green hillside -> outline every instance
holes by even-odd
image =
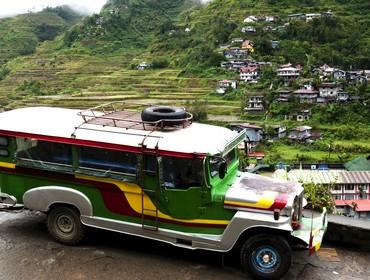
[[[85,108],[112,101],[124,101],[131,106],[143,104],[169,104],[186,106],[201,116],[204,112],[208,113],[208,120],[224,124],[235,121],[284,124],[291,128],[299,123],[291,121],[284,123],[284,113],[300,108],[301,104],[293,103],[282,106],[275,104],[269,106],[265,114],[255,115],[243,113],[248,95],[264,95],[271,102],[273,91],[281,87],[274,71],[278,64],[290,62],[303,64],[305,75],[294,85],[295,89],[308,78],[310,68],[326,63],[344,69],[370,69],[370,17],[370,3],[365,0],[301,0],[215,0],[205,6],[194,0],[109,0],[100,14],[83,18],[66,16],[52,10],[0,20],[0,58],[8,63],[0,65],[0,106],[6,109],[40,105]],[[262,148],[269,154],[270,160],[296,161],[310,154],[310,161],[328,159],[336,161],[370,153],[369,138],[369,105],[364,101],[346,105],[336,104],[313,108],[313,117],[307,124],[323,131],[324,139],[314,145],[282,143],[268,144]],[[219,64],[224,58],[220,51],[220,44],[230,44],[231,39],[237,37],[253,40],[255,52],[251,55],[254,60],[272,62],[273,67],[265,70],[258,84],[242,84],[237,91],[221,96],[215,92],[217,81],[225,78],[237,79],[238,73],[221,69]],[[249,15],[277,17],[275,21],[270,23],[260,21],[252,24],[256,29],[256,33],[242,33],[243,21]],[[288,21],[288,15],[295,13],[322,13],[330,10],[335,16],[307,21]],[[353,87],[350,92],[369,98],[369,87]],[[137,64],[145,61],[157,67],[141,71],[136,69]],[[279,41],[279,48],[271,48],[271,40]],[[263,29],[269,25],[278,31],[270,32]],[[354,124],[357,128],[357,133],[350,132]]]
[[[57,8],[47,8],[41,12],[35,13],[30,13],[8,18],[0,19],[0,65],[20,55],[28,55],[33,53],[40,42],[53,39],[58,35],[67,30],[71,26],[81,19],[80,18],[82,17],[68,7],[59,7]]]

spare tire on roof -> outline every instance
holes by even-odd
[[[176,125],[180,124],[184,121],[183,120],[187,118],[187,114],[185,109],[184,108],[169,106],[153,106],[147,108],[143,110],[141,115],[142,121],[147,122],[155,122],[163,120],[165,125]]]

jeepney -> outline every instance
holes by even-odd
[[[245,130],[238,133],[226,128],[203,124],[193,123],[191,114],[182,108],[161,106],[154,106],[139,112],[124,109],[121,104],[111,103],[83,111],[60,108],[40,107],[26,108],[0,113],[0,204],[10,208],[16,205],[46,213],[48,231],[57,241],[69,245],[76,245],[83,239],[86,226],[114,231],[169,243],[178,247],[226,252],[235,249],[240,251],[241,263],[253,276],[268,279],[278,279],[288,271],[292,261],[291,247],[297,245],[305,246],[311,252],[319,249],[327,226],[326,211],[318,218],[303,217],[304,194],[301,184],[276,180],[262,176],[239,171],[238,145],[245,140]]]

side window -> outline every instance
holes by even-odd
[[[58,167],[71,169],[72,165],[72,153],[70,145],[65,144],[49,142],[32,139],[19,138],[15,140],[17,145],[16,155],[16,159],[19,165],[31,165],[34,167],[39,167],[45,169],[53,169]]]
[[[125,152],[94,148],[88,147],[80,147],[79,152],[79,167],[85,169],[91,169],[100,172],[106,172],[121,173],[133,175],[136,175],[138,162],[137,155],[135,154]]]
[[[203,164],[202,160],[198,159],[191,159],[168,157],[162,157],[163,175],[163,183],[164,187],[169,189],[173,188],[178,189],[187,189],[191,187],[198,187],[202,186],[202,178]]]
[[[9,150],[6,148],[9,146],[9,142],[8,138],[4,137],[0,137],[0,157],[9,157]]]

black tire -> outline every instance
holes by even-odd
[[[185,110],[185,109],[177,107],[169,106],[153,106],[147,108],[143,110],[141,115],[142,121],[147,122],[156,122],[162,120],[175,120],[173,121],[164,121],[165,126],[166,125],[176,125],[181,124],[183,120],[187,118],[187,114]],[[180,121],[175,121],[178,120]]]
[[[240,256],[242,266],[253,275],[256,279],[279,279],[287,273],[291,265],[292,259],[292,255],[291,248],[286,239],[280,236],[268,235],[262,235],[262,234],[253,237],[247,240],[242,247]]]
[[[57,206],[59,207],[52,208],[48,214],[47,220],[47,224],[48,230],[51,235],[55,239],[59,242],[68,245],[76,245],[80,243],[83,238],[85,234],[85,226],[81,223],[80,218],[80,214],[78,211],[71,207]]]

